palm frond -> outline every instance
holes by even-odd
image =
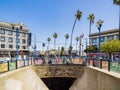
[[[120,5],[120,0],[113,0],[113,3],[117,5]]]

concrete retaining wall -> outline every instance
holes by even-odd
[[[0,90],[48,90],[48,89],[44,83],[42,81],[30,67],[26,67],[24,68],[23,68],[12,71],[1,74],[0,75]]]
[[[84,69],[84,73],[83,73],[81,78],[78,78],[70,88],[69,90],[120,90],[120,74],[111,72],[106,71],[108,70],[103,70],[102,68],[102,70],[97,68],[91,67],[85,67]]]

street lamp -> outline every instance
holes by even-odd
[[[10,25],[12,26],[12,30],[15,30],[16,28],[16,60],[18,60],[19,54],[18,48],[19,50],[18,46],[19,40],[18,42],[19,31],[17,30],[22,30],[22,28],[24,25],[24,24],[20,22],[18,25],[17,23],[17,25],[12,22]]]
[[[102,61],[100,60],[101,56],[100,43],[101,45],[100,41],[101,42],[100,40],[101,36],[101,28],[104,21],[100,20],[99,19],[96,25],[99,31],[99,35],[98,33],[99,37],[98,36],[99,40],[99,42],[98,46],[99,44],[98,49],[98,54],[99,56],[98,57],[100,61],[100,68],[102,68]]]
[[[22,23],[18,23],[20,24],[16,25],[16,60],[18,60],[19,54],[18,48],[19,50],[18,45],[19,41],[18,40],[19,33],[18,29],[21,30],[23,29],[21,28],[25,25]]]
[[[19,32],[18,31],[18,27],[16,27],[16,60],[18,60],[18,53],[19,55],[18,50],[18,38]]]

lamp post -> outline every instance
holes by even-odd
[[[98,54],[99,56],[98,57],[100,61],[100,68],[102,68],[102,59],[100,59],[101,57],[101,52],[100,48],[101,40],[100,42],[101,34],[101,28],[104,21],[100,20],[99,19],[96,25],[99,31],[98,38],[99,38],[99,42],[98,46],[99,44],[98,49]]]
[[[19,26],[21,30],[22,28],[22,23],[21,23],[17,25],[12,22],[11,24],[12,28],[12,30],[16,29],[16,60],[18,60],[18,37],[19,31],[18,33]]]
[[[18,31],[18,27],[16,27],[16,60],[18,60],[18,53],[19,55],[18,48],[18,36],[19,32]]]
[[[13,24],[12,28],[13,30],[15,25],[16,29],[16,60],[18,60],[19,54],[18,48],[19,50],[18,46],[19,40],[18,42],[19,31],[17,30],[22,30],[22,28],[24,25],[24,24],[20,22],[18,25]]]

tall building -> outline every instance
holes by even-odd
[[[119,37],[118,38],[119,34],[119,29],[111,29],[113,30],[101,31],[101,36],[100,40],[101,44],[107,40],[109,40],[118,39]],[[98,48],[99,41],[98,34],[100,33],[92,33],[90,36],[90,42],[91,44],[89,45],[96,45]]]
[[[0,21],[0,57],[9,57],[7,56],[14,58],[16,57],[16,49],[17,51],[16,46],[17,43],[16,40],[17,35],[16,34],[18,30],[18,57],[24,59],[28,58],[29,54],[29,47],[31,44],[31,33],[29,33],[30,30],[22,23],[17,24],[11,23]]]

